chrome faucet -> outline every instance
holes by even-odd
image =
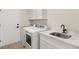
[[[67,28],[66,30],[64,23],[63,25],[62,23],[61,28],[63,28],[63,32],[61,32],[66,34],[67,32]]]

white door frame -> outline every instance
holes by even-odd
[[[20,29],[18,28],[17,30],[16,26],[17,28],[17,24],[20,24],[19,14],[19,10],[15,9],[2,9],[1,12],[1,41],[2,41],[0,46],[8,45],[9,44],[20,41]]]

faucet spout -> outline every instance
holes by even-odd
[[[62,23],[61,28],[63,28],[62,34],[63,33],[67,33],[67,28],[66,30],[64,23],[63,25]]]

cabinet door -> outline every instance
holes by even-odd
[[[45,9],[31,9],[27,12],[29,12],[29,18],[32,19],[47,19],[47,10]]]
[[[40,39],[40,49],[58,49],[56,47],[49,42],[44,39]]]
[[[42,9],[42,17],[43,19],[47,19],[47,9]]]
[[[41,19],[42,17],[42,9],[34,9],[32,13],[33,16],[31,17],[34,19]]]
[[[41,34],[40,37],[40,46],[43,50],[43,48],[52,49],[50,48],[59,49],[76,49],[78,47],[76,47],[71,44],[67,43],[55,38],[44,35]]]
[[[50,39],[51,38],[44,35],[40,34],[40,49],[57,49],[57,47],[51,43],[54,43],[49,41]]]

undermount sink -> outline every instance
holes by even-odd
[[[62,38],[67,39],[68,39],[72,36],[70,35],[68,35],[64,33],[54,32],[49,34],[51,35]]]

